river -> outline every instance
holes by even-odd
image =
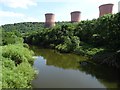
[[[40,48],[33,46],[31,46],[31,48],[35,53],[35,55],[36,59],[35,59],[33,67],[37,70],[38,73],[35,78],[32,82],[33,89],[34,88],[103,88],[106,90],[106,88],[112,89],[113,88],[118,88],[118,90],[120,90],[120,77],[117,70],[116,70],[109,68],[97,65],[94,63],[89,63],[86,65],[81,65],[80,62],[85,60],[88,58],[79,55],[71,54],[72,53],[66,54],[60,53],[54,50],[50,49],[46,49]]]

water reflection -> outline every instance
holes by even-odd
[[[43,56],[45,60],[46,59],[47,60],[46,64],[48,65],[52,65],[53,67],[53,65],[57,67],[59,67],[65,69],[78,69],[80,64],[79,65],[79,61],[83,61],[87,59],[87,57],[80,56],[73,54],[63,54],[55,51],[55,50],[48,49],[44,49],[40,48],[42,49],[32,46],[34,47],[30,47],[33,48],[31,49],[35,51],[35,55],[38,56]]]
[[[94,64],[92,63],[90,63],[86,66],[80,67],[79,70],[85,72],[86,74],[90,74],[92,76],[96,78],[103,84],[107,87],[109,88],[118,88],[118,90],[120,90],[120,80],[119,75],[120,77],[119,71],[118,71],[114,69],[109,68],[104,66],[100,67],[102,66]],[[108,89],[110,90],[112,89]]]
[[[33,86],[38,88],[42,88],[46,87],[50,88],[50,87],[54,88],[57,87],[61,87],[66,88],[64,87],[79,88],[99,88],[118,88],[118,90],[120,89],[120,82],[119,75],[118,71],[109,68],[103,67],[102,67],[93,63],[90,63],[84,66],[82,66],[80,65],[80,61],[83,61],[87,59],[88,58],[72,54],[62,54],[57,52],[53,50],[47,49],[42,49],[32,46],[31,49],[35,51],[36,56],[43,56],[38,58],[37,59],[34,64],[34,65],[39,71],[40,72],[35,80],[33,80]]]

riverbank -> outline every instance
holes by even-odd
[[[119,71],[120,67],[119,64],[120,66],[120,60],[119,62],[120,56],[119,58],[120,54],[119,51],[115,52],[116,51],[111,51],[101,48],[94,48],[90,46],[86,45],[82,45],[84,46],[81,46],[81,48],[76,50],[76,51],[67,52],[61,51],[59,51],[59,50],[52,47],[48,47],[38,46],[35,47],[47,49],[51,49],[55,51],[56,52],[63,54],[67,54],[71,53],[82,56],[86,57],[86,59],[85,59],[79,63],[83,64],[84,62],[88,62],[89,64],[89,62],[98,64],[102,66],[110,67],[116,69],[118,69]],[[30,46],[32,46],[31,44]]]
[[[31,79],[32,81],[36,73],[34,68],[32,67],[34,60],[33,58],[32,60],[33,53],[32,51],[25,47],[24,46],[23,44],[12,44],[10,45],[10,44],[8,45],[0,46],[1,49],[2,47],[2,58],[0,60],[2,60],[2,86],[3,90],[5,88],[32,88],[31,85]]]
[[[116,13],[118,14],[108,14],[101,17],[97,19],[82,21],[78,23],[64,23],[60,25],[56,25],[55,27],[49,28],[45,28],[32,33],[28,33],[23,36],[25,43],[32,44],[30,45],[43,46],[48,48],[52,48],[59,51],[63,53],[69,53],[71,52],[76,54],[85,55],[91,58],[92,59],[96,59],[92,57],[100,58],[98,57],[104,57],[100,60],[93,60],[96,61],[98,63],[104,64],[108,66],[114,67],[119,69],[120,68],[119,53],[117,54],[113,54],[116,53],[119,49],[120,51],[120,29],[119,31],[120,24],[119,26],[120,20],[120,13]],[[112,61],[111,58],[111,54],[109,53],[113,53]],[[105,54],[106,53],[108,54]]]

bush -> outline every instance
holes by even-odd
[[[24,46],[19,44],[15,44],[13,45],[9,45],[1,46],[2,48],[2,59],[0,61],[2,60],[2,88],[31,88],[31,80],[33,79],[36,72],[35,71],[31,65],[31,61],[33,64],[33,60],[32,58],[33,52],[31,51],[27,48],[23,47]]]
[[[22,63],[16,67],[12,67],[12,69],[10,69],[10,68],[3,65],[2,72],[2,88],[30,88],[31,86],[31,80],[34,78],[35,72],[31,65],[28,63],[22,62],[24,63]],[[14,63],[12,61],[8,60],[4,61],[9,64],[10,63]]]
[[[87,50],[86,49],[86,54],[90,56],[93,56],[99,52],[103,51],[105,49],[101,48],[92,48]]]
[[[19,36],[16,35],[15,32],[8,32],[2,31],[2,45],[15,44],[23,43],[23,38]]]
[[[55,47],[55,48],[61,52],[68,52],[68,48],[66,44],[60,44]]]
[[[33,52],[28,49],[29,48],[24,48],[23,45],[19,44],[14,44],[16,45],[8,45],[2,46],[2,56],[6,58],[10,58],[11,60],[15,61],[15,63],[16,65],[21,63],[24,62],[28,62],[32,64],[33,63],[33,59],[32,58]]]
[[[7,69],[12,70],[14,67],[15,69],[15,62],[8,58],[6,58],[2,56],[2,68],[9,68]]]

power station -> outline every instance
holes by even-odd
[[[110,14],[111,13],[112,15],[113,8],[113,4],[104,4],[100,6],[99,7],[99,17],[100,17],[106,14]]]
[[[100,17],[106,14],[112,14],[114,4],[108,3],[110,4],[104,4],[99,6],[99,17]],[[51,13],[46,13],[45,16],[45,27],[49,28],[55,26],[55,14]],[[80,22],[81,18],[81,12],[79,11],[74,11],[70,13],[71,17],[71,21],[69,21],[73,23],[76,22]],[[118,12],[120,12],[120,0],[118,3]]]
[[[55,26],[55,15],[52,13],[46,13],[45,16],[45,27],[49,27],[47,28]]]
[[[71,22],[79,22],[80,20],[80,16],[81,12],[79,11],[73,11],[75,12],[71,12]]]

